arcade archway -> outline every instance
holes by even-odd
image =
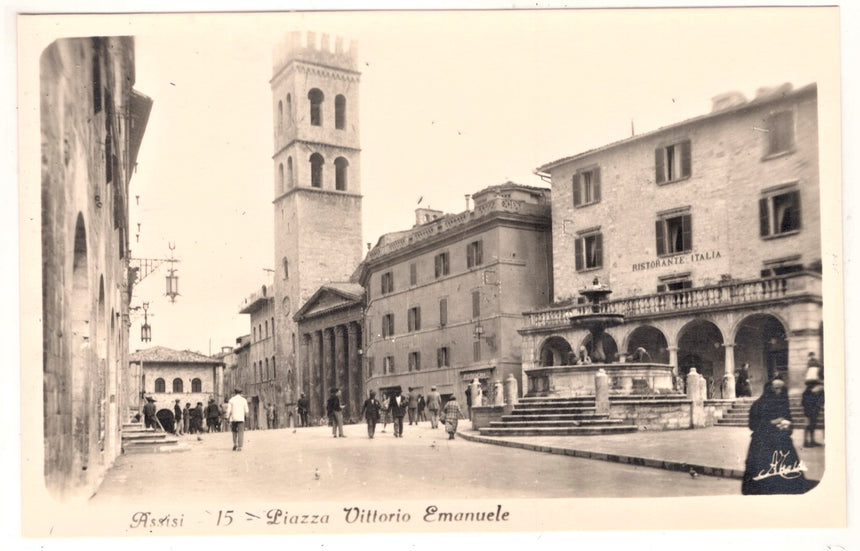
[[[755,314],[744,319],[739,325],[735,338],[735,365],[739,367],[749,363],[749,371],[750,389],[753,396],[757,396],[761,393],[766,382],[778,376],[788,383],[788,343],[786,339],[786,330],[782,322],[772,315],[766,314]]]
[[[707,398],[721,397],[722,392],[722,383],[725,367],[725,355],[724,340],[721,332],[717,326],[708,320],[694,320],[688,324],[681,330],[678,341],[678,365],[679,373],[684,383],[691,368],[695,368],[698,373],[704,377],[707,384]]]
[[[640,326],[633,331],[628,339],[626,352],[629,356],[638,348],[640,347],[645,349],[653,362],[666,364],[670,363],[670,359],[667,340],[661,331],[651,326]]]
[[[557,336],[554,336],[549,338],[541,345],[539,358],[540,360],[540,366],[548,366],[569,365],[576,362],[575,360],[571,346],[565,338]]]

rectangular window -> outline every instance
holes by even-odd
[[[596,167],[590,169],[577,171],[573,176],[573,195],[575,207],[583,206],[600,202],[601,198],[601,185],[600,168]]]
[[[667,280],[663,283],[657,285],[657,292],[661,293],[682,290],[692,288],[692,281],[689,279],[674,279],[670,280]]]
[[[602,233],[596,232],[595,233],[585,234],[578,237],[575,242],[575,267],[577,271],[593,269],[602,267],[602,251],[603,247],[602,240]]]
[[[450,349],[447,347],[441,347],[437,349],[437,368],[450,367]]]
[[[481,341],[477,340],[473,342],[473,361],[478,363],[481,359]]]
[[[410,270],[410,285],[416,285],[417,283],[417,264],[412,262],[409,266]]]
[[[481,314],[480,313],[481,308],[480,307],[480,290],[476,290],[472,292],[472,318],[479,318]]]
[[[394,333],[394,313],[383,315],[382,320],[382,337],[384,338],[392,336]]]
[[[778,154],[788,152],[794,149],[794,117],[792,111],[781,111],[769,115],[766,121],[766,147],[765,156],[777,155]]]
[[[467,267],[471,268],[482,264],[482,241],[478,240],[470,243],[467,246]]]
[[[439,300],[439,308],[440,326],[443,327],[447,325],[447,319],[448,315],[447,308],[447,300],[448,299],[444,298]]]
[[[389,271],[381,275],[381,293],[384,295],[393,292],[394,288],[393,281],[393,273]]]
[[[421,329],[421,318],[420,307],[413,307],[408,310],[408,332],[417,331]]]
[[[675,254],[692,250],[692,241],[691,218],[691,214],[675,214],[665,216],[658,219],[655,223],[656,247],[658,256],[663,255]]]
[[[383,374],[390,374],[395,373],[395,365],[394,356],[385,356],[383,362]]]
[[[414,351],[409,353],[408,358],[408,369],[411,373],[411,371],[417,371],[421,370],[420,352]]]
[[[760,228],[760,235],[763,237],[776,236],[799,231],[801,227],[800,204],[800,192],[796,189],[784,189],[780,192],[769,194],[759,200]]]
[[[685,141],[655,149],[655,178],[657,184],[665,183],[679,180],[687,178],[691,175],[691,142],[687,140]]]
[[[374,373],[374,357],[368,357],[367,360],[367,378],[372,378]]]
[[[435,258],[435,277],[438,278],[449,274],[450,269],[449,266],[449,252],[444,252],[439,254]]]

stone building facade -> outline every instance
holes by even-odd
[[[323,34],[293,32],[275,48],[271,84],[272,95],[274,152],[272,157],[274,170],[273,203],[274,225],[274,361],[279,373],[274,384],[283,387],[283,400],[292,409],[297,399],[297,389],[305,386],[298,369],[299,337],[294,314],[323,285],[333,281],[348,281],[362,255],[359,109],[359,81],[357,44]]]
[[[474,208],[454,215],[419,208],[413,229],[384,235],[360,266],[360,281],[365,289],[365,388],[387,392],[412,388],[425,396],[434,384],[442,396],[455,395],[465,404],[465,386],[476,377],[487,391],[494,381],[502,382],[510,373],[520,379],[522,362],[520,328],[523,321],[522,312],[546,306],[551,302],[553,283],[553,254],[550,233],[550,190],[510,183],[489,187],[474,194]]]
[[[134,90],[134,45],[132,37],[92,37],[56,40],[43,51],[40,60],[42,306],[43,345],[44,455],[45,485],[50,493],[61,498],[89,494],[120,451],[120,429],[134,403],[129,403],[127,388],[129,298],[131,294],[129,273],[128,188],[153,101]]]
[[[300,353],[299,360],[301,385],[300,390],[309,400],[309,419],[318,419],[325,415],[327,399],[331,388],[340,388],[345,406],[344,417],[349,420],[358,420],[365,393],[362,365],[364,288],[355,283],[330,283],[321,287],[296,313],[294,318],[297,324],[300,337]]]
[[[269,284],[263,286],[244,300],[240,313],[250,315],[251,332],[248,348],[248,365],[251,371],[243,373],[242,388],[249,403],[250,415],[249,428],[267,428],[266,423],[265,407],[269,404],[277,404],[280,409],[295,401],[292,393],[288,389],[293,388],[293,372],[291,367],[278,364],[275,352],[275,327],[273,286]]]
[[[224,362],[216,357],[210,357],[186,350],[181,351],[159,346],[139,350],[129,355],[129,361],[142,375],[141,383],[144,395],[155,400],[157,411],[168,410],[172,413],[175,400],[179,399],[182,407],[189,402],[193,408],[199,401],[206,407],[210,399],[214,399],[220,405],[226,396],[224,386]]]
[[[614,292],[601,310],[625,314],[625,324],[607,330],[604,346],[620,360],[642,346],[655,361],[671,363],[682,377],[692,366],[709,381],[710,398],[735,398],[735,368],[749,363],[753,395],[760,393],[766,380],[777,375],[787,378],[792,394],[801,391],[809,353],[822,354],[821,232],[819,206],[817,88],[814,84],[795,90],[789,85],[760,90],[752,101],[735,92],[715,97],[711,113],[543,165],[536,172],[552,179],[555,305],[526,314],[523,368],[567,363],[569,353],[589,344],[587,332],[570,325],[569,318],[586,312],[577,299],[578,290],[590,286],[595,278]]]

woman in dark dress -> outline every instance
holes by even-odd
[[[814,483],[806,480],[803,472],[806,468],[802,464],[791,440],[792,426],[790,408],[784,381],[776,379],[766,384],[762,395],[752,405],[749,416],[749,427],[752,431],[741,490],[743,495],[770,494],[797,494],[804,493],[813,487]]]

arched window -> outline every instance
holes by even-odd
[[[286,121],[287,127],[291,126],[292,120],[292,104],[291,95],[287,93],[286,102]]]
[[[308,97],[310,101],[310,123],[314,126],[322,126],[322,103],[324,99],[324,95],[322,91],[316,88],[309,90]]]
[[[336,129],[345,129],[346,113],[346,98],[342,95],[337,95],[335,99],[335,125]]]
[[[283,116],[284,118],[283,109],[283,102],[279,100],[278,105],[278,111],[277,116],[278,130],[281,131],[283,130]]]
[[[336,189],[344,192],[347,188],[347,170],[349,165],[348,160],[343,157],[339,157],[335,160],[336,176]]]
[[[294,185],[294,180],[293,161],[291,155],[287,160],[287,183],[288,189],[292,189]]]
[[[165,380],[162,378],[157,378],[155,381],[155,387],[154,391],[157,393],[163,393],[166,391],[165,386]]]
[[[278,177],[279,175],[278,186],[279,192],[285,192],[285,185],[284,187],[285,182],[284,167],[282,163],[280,163],[278,169]]]
[[[323,176],[323,169],[324,159],[319,153],[315,153],[310,156],[311,170],[311,187],[322,188]]]
[[[183,383],[182,379],[178,378],[175,378],[172,383],[173,387],[173,393],[182,393],[183,391]]]
[[[289,262],[288,260],[285,256],[283,259],[283,269],[284,279],[287,280],[289,279]]]
[[[277,376],[275,361],[275,357],[273,356],[271,360],[272,370],[272,378],[276,380]]]
[[[192,392],[196,392],[197,393],[202,392],[202,383],[201,379],[197,378],[193,378],[195,379],[192,379],[191,388]]]
[[[265,380],[269,380],[270,376],[269,378],[270,373],[269,370],[269,365],[268,358],[266,358],[264,359],[265,365]]]
[[[265,320],[264,324],[265,330],[265,337],[268,338],[269,336],[269,325],[268,320]]]

